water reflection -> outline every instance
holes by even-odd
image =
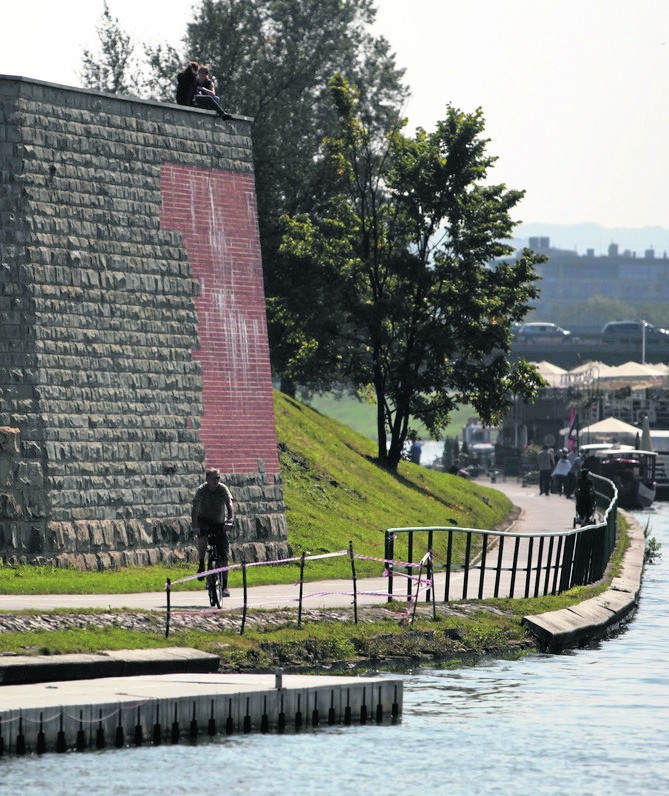
[[[24,796],[72,794],[83,788],[101,794],[134,793],[198,794],[214,788],[230,795],[298,792],[303,796],[360,792],[384,796],[427,789],[431,795],[450,794],[649,794],[669,792],[669,753],[665,739],[666,718],[669,713],[669,612],[669,504],[660,504],[652,516],[652,533],[663,545],[663,556],[646,569],[639,610],[634,618],[615,638],[563,655],[534,655],[516,660],[495,660],[455,670],[419,670],[405,676],[404,715],[401,725],[322,729],[315,733],[221,738],[209,743],[37,757],[0,759],[0,791]]]

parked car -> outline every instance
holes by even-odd
[[[521,343],[565,343],[578,342],[578,338],[574,337],[569,330],[566,330],[552,323],[540,322],[530,322],[522,325],[516,335],[516,340]]]
[[[643,329],[645,327],[646,343],[650,345],[665,344],[669,347],[669,330],[654,326],[644,321],[616,321],[607,323],[602,329],[601,336],[603,343],[642,343]]]

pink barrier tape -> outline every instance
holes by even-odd
[[[407,602],[407,610],[401,614],[387,610],[386,613],[407,617],[421,594],[434,587],[434,582],[430,579],[424,579],[421,571],[415,576],[399,569],[422,568],[431,556],[429,550],[418,563],[398,561],[359,554],[353,554],[351,550],[342,550],[313,556],[303,556],[244,564],[234,564],[190,575],[175,581],[165,584],[168,602],[168,628],[170,615],[213,615],[225,612],[244,611],[250,607],[267,607],[271,605],[285,605],[285,601],[246,602],[245,606],[226,609],[225,607],[217,608],[187,609],[171,608],[169,604],[169,596],[172,586],[197,579],[204,579],[210,575],[244,567],[286,564],[345,556],[382,563],[386,566],[383,573],[383,577],[389,577],[388,566],[398,567],[397,571],[393,570],[393,575],[417,582],[415,593],[410,596]],[[358,594],[366,596],[387,597],[387,592],[367,591],[358,592],[322,591],[308,594],[297,597],[289,598],[287,602],[300,602],[305,599],[338,595],[356,598]]]
[[[247,569],[248,568],[256,566],[261,566],[283,564],[296,563],[302,560],[298,557],[292,557],[290,558],[270,561],[266,561],[250,562],[246,564]]]
[[[407,573],[401,571],[393,572],[393,577],[405,578],[403,579],[414,581],[418,581],[422,580],[422,576],[418,575],[410,575]],[[383,574],[383,578],[388,578],[390,573],[386,569]]]
[[[242,605],[233,607],[227,608],[180,609],[176,608],[171,610],[171,616],[182,616],[209,615],[225,613],[230,614],[244,610]],[[272,606],[285,606],[286,602],[298,602],[300,597],[292,597],[279,601],[270,601],[251,603],[248,604],[248,608],[269,608]],[[333,592],[318,592],[303,595],[303,600],[316,597],[337,595],[354,597],[354,592]],[[358,596],[364,595],[369,596],[386,597],[388,592],[364,591],[358,591]]]
[[[342,591],[324,591],[322,592],[318,592],[306,594],[303,595],[303,599],[307,599],[313,597],[330,596],[334,595],[345,596],[365,595],[370,596],[380,596],[382,597],[387,596],[387,592],[363,591],[352,592]],[[290,598],[296,600],[300,598]]]
[[[421,577],[419,578],[413,578],[418,580],[418,584],[415,592],[408,598],[406,611],[400,612],[394,612],[384,608],[385,612],[395,617],[399,617],[404,620],[409,619],[414,606],[417,602],[420,594],[428,591],[432,588],[434,588],[434,580]]]
[[[187,576],[171,582],[171,586],[190,581],[199,578],[203,578],[216,573],[228,571],[241,568],[242,564],[234,564],[227,566],[213,569]],[[293,557],[289,558],[268,561],[250,562],[245,565],[248,568],[255,566],[281,565],[282,564],[297,563],[301,561],[301,557]],[[310,561],[338,557],[349,554],[347,550],[328,553],[305,557],[305,561]]]
[[[205,578],[210,575],[220,572],[228,571],[241,568],[241,564],[234,564],[226,567],[222,567],[193,574],[171,582],[171,587],[177,584],[187,582],[199,578]]]
[[[359,554],[354,554],[354,558],[363,560],[367,560],[376,561],[380,563],[389,564],[393,564],[394,566],[411,567],[416,568],[421,566],[420,562],[418,563],[399,561],[388,559],[375,557]]]
[[[212,615],[224,613],[229,614],[242,611],[244,606],[234,606],[229,608],[224,607],[218,608],[186,609],[175,608],[171,610],[172,616],[185,616]],[[291,597],[284,600],[256,602],[249,602],[248,607],[252,608],[278,606],[285,606],[285,602],[298,602],[300,597]],[[386,611],[393,615],[401,615],[408,614],[418,594],[428,590],[432,585],[432,581],[426,581],[422,578],[421,583],[426,585],[418,587],[417,594],[413,595],[408,604],[407,612]],[[311,598],[337,595],[354,597],[354,592],[340,591],[322,591],[302,595],[304,600]],[[384,597],[388,596],[387,591],[358,591],[356,595]],[[395,596],[404,599],[405,595],[400,594]]]
[[[305,556],[305,561],[324,559],[336,557],[347,556],[349,555],[349,551],[347,550],[334,551],[336,552]]]

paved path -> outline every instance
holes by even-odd
[[[537,486],[522,487],[515,479],[491,484],[484,480],[481,484],[503,491],[520,510],[520,517],[506,530],[518,533],[544,533],[573,528],[574,502],[556,495],[540,496]],[[156,592],[127,594],[46,595],[0,595],[0,610],[13,611],[26,609],[39,612],[59,608],[77,609],[96,608],[102,609],[165,610],[166,600],[163,584],[157,584]],[[332,608],[352,606],[351,585],[349,581],[332,580],[304,584],[304,608]],[[294,584],[273,585],[250,587],[248,591],[249,609],[297,607],[298,587]],[[388,581],[383,577],[358,580],[358,605],[382,604],[386,600]],[[198,611],[208,607],[208,599],[203,587],[202,591],[173,591],[171,603],[174,609]],[[242,608],[242,588],[233,588],[225,604],[226,609]],[[451,599],[462,597],[462,575],[454,575],[452,582]],[[397,576],[394,580],[394,594],[401,598],[406,596],[406,580]],[[474,598],[477,594],[477,574],[471,573],[467,595]],[[439,600],[444,592],[444,574],[436,574],[436,595]],[[513,546],[507,543],[504,550],[505,567],[509,560]],[[493,577],[486,583],[485,596],[492,596]],[[487,566],[494,566],[494,550],[488,556]],[[522,596],[522,584],[518,583],[514,596]]]

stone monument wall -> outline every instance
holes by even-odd
[[[215,113],[5,76],[0,78],[0,556],[8,562],[46,562],[92,569],[195,558],[190,531],[190,502],[207,466],[219,467],[231,488],[239,516],[232,537],[233,556],[251,561],[288,555],[286,525],[276,443],[250,135],[250,120],[240,116],[224,122]]]

